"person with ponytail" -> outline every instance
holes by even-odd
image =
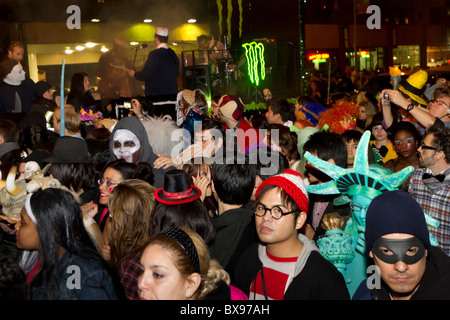
[[[150,238],[140,260],[141,268],[141,274],[138,281],[139,295],[142,300],[248,300],[247,296],[240,290],[230,284],[230,277],[217,261],[210,258],[208,248],[202,238],[195,232],[188,228],[169,227],[159,234]]]

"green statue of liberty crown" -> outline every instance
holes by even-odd
[[[348,194],[351,186],[359,185],[376,190],[380,193],[386,191],[390,191],[395,190],[407,179],[414,169],[411,165],[395,173],[389,174],[377,172],[377,170],[370,170],[368,155],[370,135],[370,131],[365,131],[361,138],[356,151],[355,160],[353,168],[346,169],[330,163],[313,156],[309,152],[305,152],[305,158],[315,167],[332,178],[334,180],[321,184],[308,186],[306,191],[317,194]]]

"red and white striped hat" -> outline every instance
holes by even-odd
[[[290,195],[297,204],[301,211],[306,213],[308,210],[308,204],[309,202],[305,184],[304,183],[303,178],[301,174],[291,169],[285,169],[282,173],[268,178],[260,185],[256,192],[256,198],[262,189],[262,188],[268,185],[275,185],[283,189],[286,193]]]

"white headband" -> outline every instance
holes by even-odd
[[[33,223],[37,224],[37,222],[36,218],[33,213],[31,208],[30,201],[32,195],[33,195],[32,193],[28,195],[25,201],[25,203],[24,205],[27,212],[27,214],[33,222]]]

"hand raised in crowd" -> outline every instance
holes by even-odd
[[[171,156],[157,154],[158,158],[154,161],[154,168],[158,169],[163,168],[161,169],[166,169],[171,166],[177,167],[176,166],[176,165],[172,160]]]
[[[98,205],[92,201],[91,202],[83,203],[85,204],[81,205],[81,209],[84,216],[85,214],[91,217],[92,219],[98,212]]]
[[[101,254],[103,258],[107,261],[109,261],[111,257],[110,254],[110,246],[108,245],[104,245],[102,246],[102,250]]]
[[[131,111],[133,111],[133,112],[138,119],[142,118],[143,117],[142,106],[138,100],[139,99],[132,99],[131,101],[132,107]]]
[[[207,166],[207,172],[199,173],[197,177],[192,177],[195,186],[201,190],[201,194],[200,198],[202,202],[204,201],[206,196],[208,187],[211,185],[210,170],[209,166]]]
[[[405,109],[409,105],[408,100],[404,97],[400,91],[390,89],[386,89],[381,92],[381,98],[382,106],[385,107],[389,106],[389,102],[391,102]]]

